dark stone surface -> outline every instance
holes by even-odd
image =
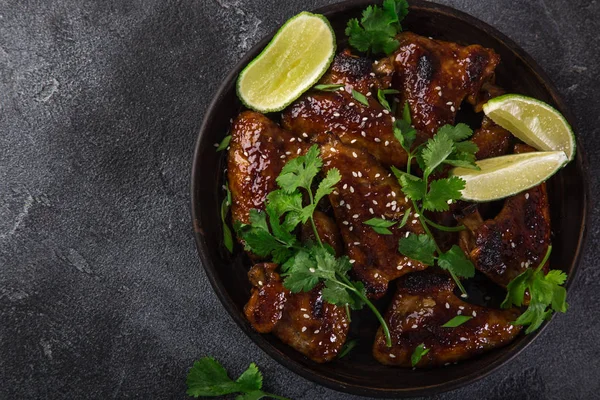
[[[195,358],[210,354],[220,359],[235,375],[255,360],[265,373],[267,389],[297,399],[347,399],[352,397],[319,387],[289,372],[259,350],[230,319],[212,291],[197,258],[188,208],[188,186],[192,149],[203,115],[217,86],[244,51],[295,13],[327,4],[328,0],[183,0],[175,1],[153,0],[0,0],[0,399],[33,398],[184,398],[186,372]],[[600,59],[598,44],[600,5],[596,0],[525,1],[493,0],[480,1],[450,0],[444,2],[493,24],[525,48],[548,71],[576,116],[580,135],[590,158],[593,198],[598,194],[600,163],[600,98],[598,94]],[[570,312],[560,316],[523,354],[493,375],[473,385],[438,397],[442,399],[598,399],[600,388],[600,316],[599,207],[594,203],[588,244],[577,281],[569,294]]]

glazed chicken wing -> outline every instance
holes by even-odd
[[[494,71],[500,60],[499,56],[491,49],[486,49],[479,45],[462,46],[455,43],[429,39],[410,32],[402,32],[396,38],[400,43],[398,50],[391,56],[394,61],[395,70],[394,87],[402,92],[400,96],[402,104],[408,101],[414,126],[417,130],[426,134],[430,137],[436,133],[438,128],[446,124],[454,124],[456,113],[464,99],[472,105],[476,105],[482,84],[494,78]]]
[[[256,264],[249,272],[249,280],[253,286],[251,297],[244,309],[245,314],[254,329],[262,334],[271,332],[283,342],[292,347],[312,360],[321,363],[329,361],[336,357],[345,342],[349,328],[349,322],[345,309],[324,301],[321,294],[322,286],[317,286],[313,290],[294,294],[285,289],[279,275],[276,271],[278,265],[270,263]]]
[[[346,253],[353,264],[353,275],[364,283],[369,297],[378,298],[385,293],[390,281],[409,272],[424,269],[425,265],[403,256],[398,251],[398,240],[410,232],[423,233],[423,229],[418,220],[410,217],[407,224],[399,229],[397,224],[389,228],[393,235],[384,235],[376,233],[373,228],[363,223],[373,218],[384,218],[392,221],[399,222],[409,207],[398,183],[371,155],[357,148],[345,145],[332,135],[328,135],[327,139],[321,146],[321,153],[324,163],[324,171],[334,168],[340,170],[341,180],[329,197],[346,249]]]
[[[389,111],[383,108],[375,98],[377,94],[376,88],[385,88],[389,83],[392,71],[391,67],[383,62],[379,64],[374,73],[370,62],[362,58],[357,58],[347,53],[341,53],[336,58],[329,71],[320,83],[345,85],[345,89],[332,92],[310,91],[286,109],[282,117],[282,126],[302,137],[313,137],[324,132],[331,132],[338,136],[343,143],[352,144],[366,150],[385,165],[406,166],[407,155],[393,135],[393,118]],[[369,106],[365,106],[351,95],[353,89],[367,96]]]
[[[500,213],[492,220],[483,221],[475,205],[464,210],[465,215],[462,221],[468,229],[461,233],[460,245],[473,261],[475,267],[501,286],[506,287],[510,281],[530,267],[536,268],[544,257],[551,242],[550,237],[551,232],[549,204],[547,195],[546,184],[542,184],[507,199]],[[515,152],[520,153],[534,150],[527,145],[515,145]],[[548,264],[543,267],[547,270]]]
[[[460,361],[510,343],[520,331],[522,327],[511,325],[519,316],[518,309],[500,310],[483,307],[464,302],[453,293],[455,285],[449,277],[428,272],[418,272],[401,278],[397,284],[397,291],[385,317],[391,333],[392,347],[387,348],[382,328],[378,331],[373,348],[373,355],[380,363],[392,366],[411,367],[411,357],[416,347],[422,344],[430,351],[425,354],[417,365],[421,367],[441,366],[448,363]],[[474,317],[456,328],[441,327],[457,315],[466,315]]]
[[[228,155],[228,179],[232,197],[232,220],[244,223],[249,223],[249,209],[264,210],[267,194],[277,188],[276,179],[286,162],[293,158],[305,153],[309,146],[298,139],[290,133],[280,128],[277,124],[261,114],[251,111],[245,111],[238,116],[232,125],[230,147]]]

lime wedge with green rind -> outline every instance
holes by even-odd
[[[481,160],[476,162],[480,169],[479,171],[457,167],[452,170],[449,174],[462,178],[467,183],[462,191],[462,199],[470,201],[483,202],[496,200],[511,196],[536,186],[547,180],[565,165],[569,161],[564,151],[551,151],[547,152],[533,152],[509,155]]]
[[[334,58],[336,47],[335,35],[329,21],[323,16],[307,12],[303,12],[288,20],[279,30],[261,53],[240,73],[237,83],[237,95],[246,107],[262,113],[280,111],[287,106],[316,83],[324,74]]]
[[[519,139],[540,151],[563,151],[570,160],[574,159],[576,147],[574,134],[571,127],[562,114],[551,106],[541,101],[525,96],[512,94],[508,94],[492,99],[483,106],[484,113],[497,124],[506,129]]]

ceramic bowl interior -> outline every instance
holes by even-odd
[[[193,223],[201,262],[216,293],[231,316],[253,341],[272,357],[293,371],[313,381],[335,389],[361,395],[384,397],[398,397],[424,395],[442,392],[474,381],[488,374],[515,356],[541,332],[521,336],[510,345],[470,360],[438,369],[416,370],[385,367],[377,363],[371,355],[371,347],[377,324],[371,314],[365,311],[354,318],[350,335],[359,339],[359,345],[344,359],[325,364],[314,363],[269,334],[265,335],[254,332],[244,317],[243,308],[250,295],[250,285],[246,276],[250,263],[238,245],[233,256],[223,248],[219,209],[223,194],[225,153],[216,153],[213,144],[220,141],[229,129],[230,121],[243,109],[235,93],[235,81],[242,68],[261,51],[268,42],[269,36],[255,46],[230,73],[218,91],[206,113],[203,125],[197,141],[193,163],[191,190]],[[554,87],[538,65],[513,42],[493,28],[474,18],[445,6],[419,1],[411,1],[410,13],[403,24],[404,29],[423,35],[464,44],[478,44],[492,48],[501,56],[502,61],[497,70],[497,83],[509,92],[525,94],[552,104],[573,121]],[[569,283],[573,280],[584,238],[588,202],[587,173],[583,150],[578,142],[577,159],[549,180],[554,249],[551,260],[553,268],[561,268],[569,274]],[[367,0],[357,0],[332,5],[316,11],[323,14],[330,20],[338,39],[338,51],[347,46],[344,28],[349,18],[357,17],[364,8],[374,2]],[[458,118],[476,124],[482,118],[464,111]],[[381,309],[385,309],[385,299],[381,304]]]

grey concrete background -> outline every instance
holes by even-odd
[[[328,4],[331,0],[105,0],[0,0],[0,399],[159,398],[185,398],[185,374],[195,358],[213,354],[236,376],[253,360],[263,369],[267,390],[297,399],[354,399],[316,385],[284,369],[255,346],[230,319],[212,291],[196,256],[188,207],[188,183],[193,144],[208,103],[226,73],[249,47],[295,13]],[[443,0],[493,25],[524,47],[550,74],[577,118],[578,133],[590,156],[593,195],[598,195],[600,162],[599,32],[600,4],[595,0],[521,1],[501,0]],[[491,376],[471,386],[436,397],[440,399],[583,399],[600,398],[600,314],[599,209],[594,203],[588,243],[578,278],[569,295],[570,312],[560,316],[523,354]]]

